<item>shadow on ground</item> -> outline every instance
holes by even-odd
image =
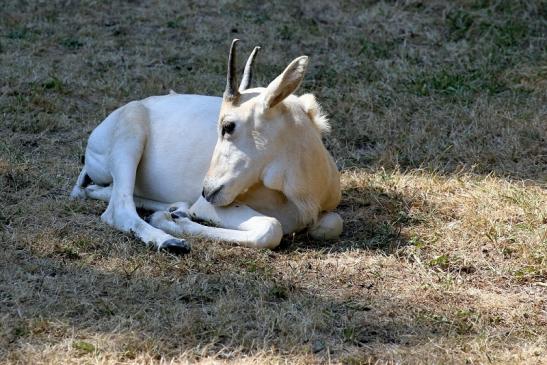
[[[279,260],[281,252],[264,261],[256,260],[251,251],[238,249],[217,251],[199,248],[200,253],[179,261],[162,255],[150,255],[144,269],[139,262],[124,254],[111,249],[101,250],[114,261],[125,261],[123,272],[100,270],[86,263],[93,261],[93,254],[70,254],[63,250],[33,254],[27,245],[13,245],[1,254],[3,265],[1,285],[2,317],[2,359],[22,359],[36,346],[58,346],[81,356],[103,350],[116,353],[120,361],[135,358],[142,354],[153,354],[158,358],[171,358],[185,352],[192,358],[207,355],[229,357],[238,354],[254,355],[266,352],[281,355],[294,352],[311,356],[341,358],[355,352],[367,357],[381,352],[384,345],[414,346],[437,336],[449,336],[451,329],[436,322],[435,309],[419,308],[376,289],[373,282],[352,289],[355,295],[343,299],[335,294],[316,295],[308,280],[299,281],[298,276],[288,277],[275,266],[268,264],[268,260]],[[404,308],[408,308],[408,313],[399,316],[386,313],[405,313]],[[72,348],[61,345],[65,341],[72,342]],[[89,343],[88,350],[80,343]]]
[[[375,187],[355,185],[344,187],[342,194],[342,200],[336,211],[342,216],[344,223],[344,230],[339,240],[333,241],[320,241],[314,240],[305,232],[300,233],[293,236],[285,236],[279,248],[280,252],[298,250],[322,250],[330,252],[339,252],[358,249],[365,250],[379,250],[389,254],[401,247],[408,245],[409,238],[402,232],[404,227],[412,225],[417,221],[409,215],[410,199],[392,191],[386,191]]]

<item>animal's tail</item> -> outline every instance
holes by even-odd
[[[86,198],[86,194],[84,189],[92,183],[91,179],[87,173],[85,165],[84,165],[70,194],[70,198],[73,199],[84,199]]]

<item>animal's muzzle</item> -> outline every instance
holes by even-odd
[[[206,186],[204,187],[202,191],[202,195],[208,202],[213,203],[215,198],[222,189],[223,187],[223,185],[221,185],[212,190]]]

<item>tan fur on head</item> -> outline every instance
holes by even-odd
[[[316,223],[320,213],[334,209],[341,199],[339,174],[334,160],[322,143],[321,135],[330,131],[329,121],[312,94],[306,94],[299,97],[293,94],[301,84],[308,64],[308,57],[302,56],[295,59],[265,88],[257,88],[242,90],[236,99],[224,99],[219,118],[220,130],[224,131],[223,125],[233,125],[230,132],[220,133],[204,183],[204,191],[210,192],[208,201],[214,205],[221,206],[229,205],[236,199],[254,209],[260,203],[253,194],[244,194],[252,188],[256,191],[262,191],[255,186],[261,185],[263,189],[281,193],[285,201],[277,207],[275,214],[285,217],[291,217],[286,225],[287,232],[291,232]]]
[[[327,116],[323,112],[321,107],[313,94],[305,94],[299,97],[305,111],[313,122],[315,127],[318,129],[321,134],[326,134],[331,131],[331,127],[328,120]]]

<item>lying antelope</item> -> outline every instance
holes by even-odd
[[[85,153],[85,163],[71,194],[73,198],[92,198],[109,202],[101,217],[103,221],[125,232],[133,232],[139,239],[157,248],[182,255],[190,250],[190,245],[180,237],[186,234],[232,242],[248,247],[273,248],[279,245],[282,235],[308,228],[312,237],[319,239],[334,239],[342,232],[342,218],[333,212],[341,198],[338,170],[333,159],[323,145],[321,137],[330,127],[313,95],[293,96],[303,78],[308,62],[306,55],[292,61],[281,74],[265,88],[249,88],[252,76],[252,65],[259,47],[254,48],[246,64],[241,84],[237,87],[235,39],[232,43],[228,59],[227,84],[223,98],[172,93],[131,102],[112,112],[90,135]],[[147,223],[138,216],[136,206],[155,211]],[[191,219],[214,222],[215,228],[199,224]]]

